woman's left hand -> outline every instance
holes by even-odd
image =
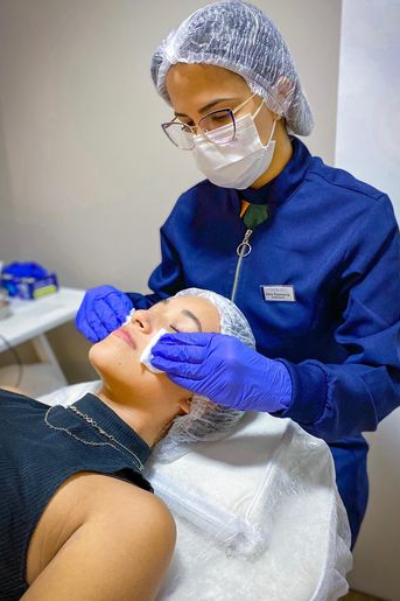
[[[152,349],[153,357],[151,361],[154,367],[166,372],[173,382],[199,395],[207,397],[216,403],[234,409],[245,411],[250,410],[254,411],[271,412],[286,408],[290,403],[292,392],[291,378],[285,364],[277,360],[271,360],[242,343],[235,337],[221,334],[203,333],[164,334]]]

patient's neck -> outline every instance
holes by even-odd
[[[120,401],[109,389],[103,385],[95,395],[108,406],[131,428],[151,447],[152,447],[161,439],[165,436],[176,414],[169,413],[161,415],[159,411],[155,412],[153,407],[134,406]]]

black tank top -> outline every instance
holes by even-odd
[[[29,587],[25,580],[26,568],[26,558],[29,542],[37,523],[50,499],[63,482],[75,473],[89,471],[110,475],[123,479],[153,493],[151,485],[140,473],[151,452],[149,447],[116,413],[93,394],[88,394],[68,408],[58,405],[51,407],[22,395],[11,393],[0,389],[0,601],[17,601]],[[72,407],[95,421],[89,422]]]

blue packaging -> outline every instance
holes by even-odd
[[[17,297],[26,300],[33,300],[48,294],[55,293],[59,288],[57,276],[54,272],[40,278],[28,277],[21,277],[5,273],[0,273],[0,286],[8,291],[9,297]]]

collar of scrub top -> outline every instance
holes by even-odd
[[[93,394],[88,393],[82,398],[73,404],[78,410],[94,420],[99,427],[103,429],[106,433],[114,437],[116,441],[124,446],[136,455],[144,465],[151,453],[151,450],[147,443],[108,406]],[[72,411],[60,405],[55,405],[51,411],[51,419],[54,426],[74,427],[78,420],[83,425],[85,425],[94,432],[98,432],[83,418]],[[117,445],[115,447],[124,452],[122,448]],[[125,452],[128,457],[129,452]]]
[[[311,165],[312,159],[311,155],[306,146],[297,138],[290,136],[293,150],[292,156],[281,172],[272,180],[258,189],[248,188],[244,190],[237,190],[238,196],[242,202],[240,217],[244,216],[249,205],[268,205],[268,215],[270,216],[273,211],[293,194],[304,179],[307,171]]]

